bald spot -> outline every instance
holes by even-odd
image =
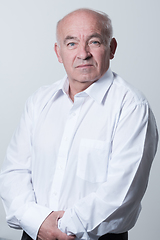
[[[110,20],[107,15],[104,15],[92,10],[88,9],[78,9],[68,14],[57,23],[57,40],[58,44],[60,44],[60,40],[62,35],[63,30],[65,26],[69,26],[73,23],[73,19],[79,18],[84,19],[86,18],[84,17],[89,17],[95,21],[96,18],[97,20],[97,26],[100,30],[101,28],[101,32],[105,39],[106,43],[110,42],[107,40],[110,39],[111,41],[112,35],[112,26],[109,30],[108,25],[111,24]]]

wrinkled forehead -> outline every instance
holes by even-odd
[[[88,35],[92,33],[102,33],[103,26],[102,21],[99,15],[95,13],[89,12],[77,12],[70,14],[63,18],[59,23],[57,27],[57,37],[59,41],[63,40],[66,36],[67,35],[81,34],[82,33],[86,35],[88,34]]]

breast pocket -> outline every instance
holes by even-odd
[[[84,180],[91,182],[91,183],[102,182],[106,181],[107,177],[108,164],[110,152],[110,143],[105,141],[96,140],[88,139],[82,139],[80,143],[78,155],[77,175],[79,177]]]

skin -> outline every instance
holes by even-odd
[[[94,82],[104,75],[104,73],[109,69],[110,59],[113,59],[116,50],[117,44],[114,38],[110,42],[106,41],[106,37],[102,28],[102,25],[100,21],[101,16],[93,11],[84,11],[80,10],[72,13],[68,15],[63,19],[61,21],[58,26],[58,37],[59,43],[55,43],[55,51],[59,62],[63,64],[68,76],[70,89],[69,90],[70,97],[74,102],[74,95],[84,90],[90,86]]]
[[[53,212],[45,219],[40,228],[38,232],[37,240],[74,240],[75,238],[75,236],[68,236],[64,233],[63,233],[59,230],[57,226],[58,226],[58,219],[62,218],[64,211],[57,211]]]
[[[109,67],[110,59],[113,59],[117,44],[115,39],[113,38],[110,42],[106,40],[106,36],[104,34],[104,30],[100,21],[101,19],[100,15],[92,11],[83,10],[78,10],[71,13],[65,17],[61,20],[58,26],[58,37],[59,43],[55,43],[55,51],[59,62],[63,64],[67,73],[69,81],[69,93],[70,97],[74,102],[74,95],[84,90],[89,87],[92,83],[96,81],[105,74]],[[58,228],[58,219],[63,218],[64,211],[55,211],[50,214],[44,221],[41,226],[39,230],[37,240],[74,240],[75,236],[68,236],[64,233],[61,232]]]

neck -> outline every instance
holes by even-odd
[[[69,82],[69,96],[74,103],[74,97],[76,94],[81,92],[88,88],[91,84],[93,84],[94,80],[93,83],[92,81],[88,82],[84,82],[72,81],[74,82],[70,81]]]
[[[73,94],[70,87],[69,88],[69,95],[70,99],[74,102],[74,95],[76,94]]]

